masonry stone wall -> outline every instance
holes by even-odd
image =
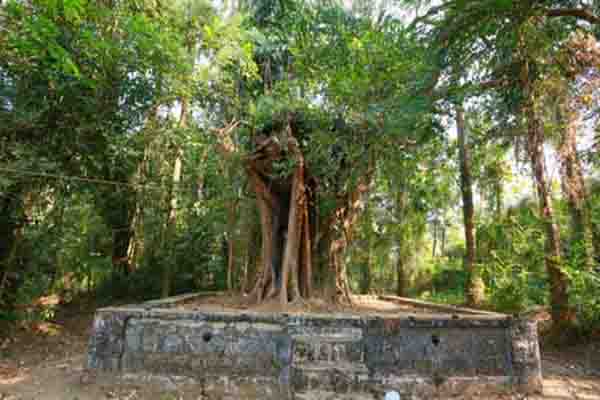
[[[427,398],[440,393],[451,395],[471,390],[502,389],[531,393],[541,391],[541,366],[535,322],[512,319],[508,317],[472,316],[447,318],[423,315],[418,318],[368,317],[217,312],[209,313],[143,305],[135,307],[108,308],[97,311],[89,347],[88,368],[124,374],[131,377],[168,377],[195,381],[214,399],[317,399],[317,393],[335,393],[339,398],[382,399],[388,391],[395,391],[409,398]]]

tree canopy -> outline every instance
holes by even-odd
[[[592,1],[491,0],[395,1],[280,0],[208,1],[105,0],[1,1],[0,7],[0,318],[22,318],[21,307],[53,294],[66,300],[79,295],[153,297],[195,290],[224,289],[242,294],[248,302],[275,301],[283,306],[323,298],[350,304],[354,293],[386,292],[519,313],[534,305],[549,306],[555,325],[596,329],[600,324],[599,227],[597,146],[600,2]]]

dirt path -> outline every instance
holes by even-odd
[[[163,387],[144,383],[121,382],[119,378],[91,376],[84,368],[86,359],[87,343],[91,329],[93,312],[84,312],[61,317],[56,323],[38,325],[13,331],[10,339],[0,339],[0,400],[142,400],[177,400],[185,398],[179,390],[167,390]]]
[[[0,400],[160,400],[206,400],[194,387],[162,387],[146,383],[122,382],[116,378],[90,376],[84,369],[86,349],[93,314],[89,312],[66,317],[54,324],[41,324],[33,329],[20,330],[10,339],[0,339]],[[529,399],[534,400],[600,400],[600,343],[563,349],[543,352],[544,383],[545,395]],[[510,400],[522,397],[505,395],[495,399]]]

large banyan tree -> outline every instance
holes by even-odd
[[[368,188],[372,173],[372,163],[349,163],[341,147],[332,147],[327,165],[330,170],[328,174],[315,174],[311,164],[305,155],[310,140],[309,135],[313,132],[303,130],[298,116],[289,115],[282,128],[272,131],[269,136],[261,135],[256,137],[254,150],[246,158],[246,169],[252,185],[260,212],[262,244],[261,258],[263,265],[251,295],[258,301],[277,295],[282,303],[310,297],[314,289],[312,284],[317,278],[322,294],[340,300],[350,301],[350,294],[343,257],[344,251],[350,242],[354,223],[362,207],[363,195]],[[338,124],[331,127],[331,134],[347,134],[353,131]],[[348,181],[353,168],[356,175],[354,182],[342,186],[338,183]],[[369,144],[362,140],[364,156],[369,160]]]
[[[312,6],[291,1],[278,1],[270,11],[260,7],[260,18],[255,18],[259,33],[254,52],[260,79],[253,82],[244,79],[238,86],[239,103],[223,117],[232,122],[217,131],[220,149],[228,154],[235,152],[242,163],[259,210],[261,244],[260,263],[249,297],[254,301],[277,298],[284,304],[318,295],[340,302],[352,302],[345,264],[345,251],[351,243],[354,226],[360,214],[376,168],[399,151],[415,145],[415,137],[426,137],[422,132],[432,132],[432,120],[415,93],[417,88],[412,78],[421,67],[416,48],[404,33],[398,21],[361,17],[338,6]]]
[[[340,301],[351,302],[344,260],[344,252],[352,238],[353,228],[362,208],[374,170],[374,161],[368,127],[353,126],[340,118],[328,120],[323,113],[305,109],[275,114],[269,126],[262,130],[252,132],[251,147],[240,154],[250,186],[255,197],[260,217],[260,264],[250,293],[252,301],[258,302],[277,297],[283,303],[309,298],[315,294]],[[220,131],[221,149],[230,152],[238,150],[226,136],[236,130],[236,123]],[[342,144],[323,145],[323,140],[328,137],[347,142]],[[350,152],[351,148],[357,151],[353,156]]]

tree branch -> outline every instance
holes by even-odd
[[[430,96],[437,100],[447,97],[450,93],[456,92],[477,93],[499,88],[504,87],[510,84],[510,81],[506,79],[491,79],[491,80],[475,83],[468,83],[464,85],[460,86],[449,86],[440,88],[436,90],[431,91]]]
[[[454,5],[452,1],[438,6],[431,7],[424,15],[415,17],[409,26],[409,30],[413,29],[420,23],[426,23],[429,18],[436,16],[446,9]]]
[[[584,20],[592,24],[600,24],[600,18],[587,9],[581,8],[576,8],[572,9],[549,9],[545,10],[545,15],[549,17],[573,17]]]
[[[241,121],[233,121],[223,128],[219,129],[212,129],[216,134],[218,141],[217,140],[218,147],[221,152],[224,156],[230,156],[237,152],[237,148],[235,144],[231,138],[231,132],[235,130],[239,125]]]

